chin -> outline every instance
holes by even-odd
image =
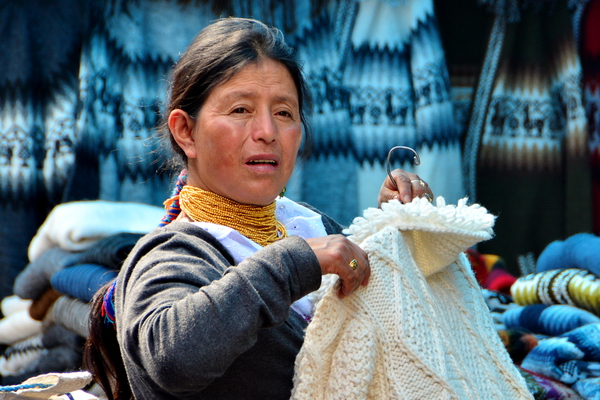
[[[271,196],[266,196],[264,192],[261,192],[260,195],[249,197],[251,196],[246,196],[244,201],[242,203],[255,205],[264,206],[271,204],[278,196],[280,192],[280,191],[275,194]]]

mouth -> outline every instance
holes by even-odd
[[[247,158],[246,163],[247,166],[258,171],[272,171],[276,169],[280,166],[280,158],[274,154],[270,154],[265,153],[261,154],[256,154]]]
[[[246,164],[251,165],[262,165],[277,166],[278,164],[279,163],[275,160],[267,159],[257,159],[255,160],[251,160],[246,163]]]

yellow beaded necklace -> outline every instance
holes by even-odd
[[[181,209],[194,221],[213,223],[229,227],[262,246],[266,246],[288,235],[285,226],[277,220],[275,215],[276,203],[274,202],[266,206],[261,206],[242,204],[209,191],[186,185],[182,189],[179,195],[179,201]]]

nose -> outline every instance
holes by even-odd
[[[254,120],[252,131],[252,136],[255,141],[262,141],[266,143],[270,143],[276,140],[277,132],[278,128],[274,116],[269,112],[262,112],[257,114]]]

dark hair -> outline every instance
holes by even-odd
[[[173,68],[171,79],[170,101],[166,109],[163,124],[163,131],[168,132],[172,148],[185,164],[187,160],[185,154],[179,147],[168,130],[167,121],[170,112],[179,108],[195,118],[213,89],[226,81],[247,65],[269,59],[280,62],[287,68],[297,88],[300,107],[300,115],[305,133],[303,156],[310,152],[311,143],[310,132],[306,119],[306,114],[310,109],[310,98],[307,84],[302,74],[301,66],[293,49],[286,44],[280,31],[255,20],[239,18],[223,18],[204,28],[194,40]],[[102,309],[104,297],[110,287],[109,284],[98,291],[91,303],[90,318],[90,333],[84,349],[84,367],[92,372],[94,379],[104,390],[108,400],[128,400],[134,398],[129,385],[116,334],[116,325],[106,324]]]
[[[202,30],[193,41],[172,70],[170,89],[170,99],[164,114],[163,132],[168,133],[172,149],[186,165],[186,155],[174,140],[168,129],[167,120],[172,110],[180,109],[195,117],[214,88],[225,82],[247,65],[269,59],[282,63],[289,72],[297,89],[300,108],[300,117],[306,135],[301,156],[306,156],[310,153],[312,142],[306,115],[310,110],[311,104],[308,85],[302,73],[302,68],[294,50],[285,43],[282,33],[277,28],[271,28],[259,21],[241,18],[222,18]]]
[[[102,310],[105,294],[114,282],[109,282],[95,294],[91,302],[89,317],[89,335],[84,346],[83,357],[83,366],[92,373],[94,381],[104,390],[108,400],[125,400],[134,399],[129,385],[116,334],[116,326],[107,322]]]

